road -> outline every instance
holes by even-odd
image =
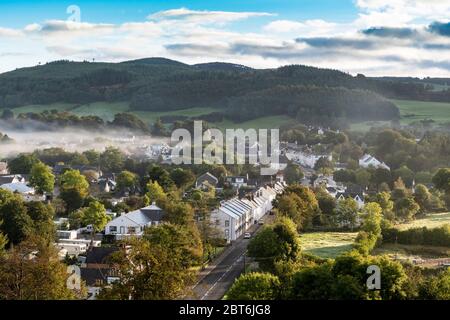
[[[193,293],[189,299],[200,300],[221,300],[233,283],[235,279],[241,275],[245,268],[246,258],[245,256],[248,244],[250,240],[241,238],[233,243],[232,247],[225,252],[226,256],[219,257],[218,260],[220,260],[205,277],[198,282],[192,289]],[[248,231],[254,235],[260,228],[259,226],[255,225]]]

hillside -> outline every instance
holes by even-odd
[[[0,108],[15,108],[32,105],[47,105],[57,103],[80,105],[98,102],[129,102],[130,110],[136,112],[150,111],[155,112],[163,112],[195,108],[211,108],[217,110],[214,114],[220,113],[229,120],[240,122],[267,116],[288,116],[308,122],[332,123],[335,119],[357,121],[383,120],[387,121],[399,118],[399,110],[395,105],[380,95],[385,89],[382,80],[350,75],[339,71],[298,65],[281,67],[277,69],[253,69],[245,66],[218,62],[194,65],[190,65],[163,58],[149,58],[119,63],[103,63],[58,61],[35,67],[20,69],[0,75]],[[395,96],[396,87],[391,85],[386,95],[390,97]],[[392,83],[392,78],[385,83]]]

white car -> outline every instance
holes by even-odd
[[[245,233],[244,235],[244,239],[250,239],[251,237],[251,233]]]

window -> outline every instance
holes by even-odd
[[[225,220],[225,227],[229,227],[230,225],[230,221],[229,220]]]
[[[109,229],[110,232],[117,232],[117,226],[110,226]]]
[[[128,227],[128,233],[131,234],[135,234],[136,232],[136,228],[134,227]]]

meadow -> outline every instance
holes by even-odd
[[[311,233],[305,233],[300,235],[300,241],[302,248],[303,252],[308,253],[324,258],[334,258],[352,249],[352,245],[356,238],[357,233],[329,232],[315,232]]]

